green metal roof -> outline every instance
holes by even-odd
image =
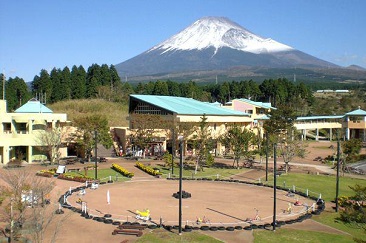
[[[144,95],[130,95],[130,97],[137,99],[169,111],[176,113],[180,115],[201,115],[205,114],[207,115],[230,116],[251,116],[247,113],[241,112],[223,108],[211,103],[207,103],[195,100],[191,98],[180,97],[166,96]]]
[[[346,113],[345,116],[366,116],[366,111],[363,110],[359,108],[359,109]]]
[[[39,101],[35,99],[31,99],[25,104],[13,112],[18,113],[53,113],[53,111],[48,108]]]
[[[267,102],[258,102],[243,98],[239,98],[241,99],[237,99],[239,100],[249,104],[263,108],[270,109],[276,109],[276,108],[271,106],[271,103]]]

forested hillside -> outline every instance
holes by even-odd
[[[139,83],[134,86],[127,82],[121,81],[113,65],[109,66],[105,64],[101,65],[93,64],[86,70],[81,66],[73,66],[71,70],[67,67],[61,69],[55,68],[49,73],[45,70],[41,70],[40,74],[35,76],[28,89],[24,80],[18,77],[5,80],[5,95],[8,105],[8,112],[13,111],[33,97],[48,105],[55,104],[55,111],[64,111],[66,107],[70,107],[78,103],[83,104],[84,107],[90,107],[98,104],[90,101],[90,99],[97,99],[116,103],[120,106],[127,106],[128,98],[130,94],[165,95],[187,97],[208,102],[218,102],[225,104],[233,99],[244,98],[256,101],[269,102],[275,107],[290,106],[295,112],[297,116],[343,114],[359,107],[366,109],[365,102],[364,89],[358,85],[357,91],[353,91],[349,94],[314,97],[314,88],[302,82],[293,82],[284,78],[272,79],[266,79],[261,82],[256,82],[252,80],[228,81],[217,83],[197,83],[193,81],[177,82],[170,80],[156,80],[145,83]],[[103,104],[101,109],[96,107],[95,111],[107,108]],[[58,108],[59,101],[64,108]],[[329,83],[328,88],[333,88]],[[2,85],[0,91],[2,92]],[[73,100],[78,102],[71,102]]]

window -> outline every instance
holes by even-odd
[[[151,105],[143,102],[139,102],[134,111],[134,113],[139,114],[145,114],[162,115],[168,115],[168,112],[165,111],[158,108],[159,107],[153,106]]]

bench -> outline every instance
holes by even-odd
[[[124,225],[122,224],[118,226],[118,229],[132,229],[139,230],[143,230],[147,228],[147,225]]]
[[[112,233],[112,235],[121,234],[136,235],[138,237],[142,236],[143,234],[144,233],[140,230],[136,230],[124,229],[115,229]]]
[[[76,161],[74,160],[68,160],[64,163],[67,165],[75,164]]]
[[[71,172],[79,172],[80,170],[80,168],[69,168],[68,171]]]

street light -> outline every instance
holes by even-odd
[[[180,161],[179,165],[180,169],[179,176],[179,235],[181,235],[182,231],[182,179],[183,161],[183,136],[179,136],[178,138],[180,147]]]
[[[97,136],[97,132],[96,129],[94,133],[95,145],[95,180],[97,180],[97,143],[98,141]]]
[[[336,183],[336,196],[335,200],[336,206],[335,211],[338,212],[338,201],[339,185],[339,175],[340,159],[340,142],[338,138],[337,145],[337,166]]]
[[[274,143],[274,166],[273,170],[274,174],[274,192],[273,190],[274,194],[273,209],[273,223],[272,221],[273,227],[273,231],[275,231],[276,227],[276,183],[277,185],[276,176],[277,172],[276,165],[276,151],[277,145],[278,144]]]
[[[172,161],[171,172],[173,177],[174,171],[174,167],[175,151],[175,141],[176,143],[175,136],[175,130],[173,127],[172,132]]]
[[[267,183],[268,179],[268,165],[269,153],[268,155],[269,151],[269,143],[268,138],[269,140],[268,132],[266,132],[266,175],[265,179]]]

